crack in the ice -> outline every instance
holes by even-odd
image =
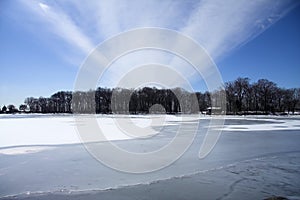
[[[241,182],[245,180],[246,180],[246,178],[242,178],[240,179],[239,179],[232,183],[229,187],[229,191],[222,196],[216,199],[217,200],[221,200],[225,199],[230,195],[231,195],[232,192],[234,192],[235,186]]]

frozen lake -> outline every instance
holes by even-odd
[[[174,180],[185,177],[197,177],[197,179],[220,183],[221,179],[226,179],[227,168],[240,172],[234,176],[244,177],[247,169],[265,168],[264,173],[256,176],[256,181],[249,182],[249,184],[241,183],[240,191],[251,188],[254,194],[266,184],[275,185],[281,175],[288,178],[280,180],[283,186],[278,188],[271,187],[273,191],[283,195],[294,196],[299,196],[300,180],[299,158],[300,150],[300,117],[278,117],[266,116],[236,117],[226,116],[225,124],[221,136],[212,152],[202,160],[198,156],[200,146],[203,140],[211,117],[201,116],[195,119],[186,117],[184,121],[184,129],[188,129],[195,123],[200,123],[193,143],[181,158],[171,165],[161,170],[144,174],[133,174],[120,172],[106,167],[90,155],[82,145],[75,128],[75,121],[72,115],[0,115],[0,198],[15,195],[28,196],[43,193],[67,194],[72,193],[103,190],[111,188],[121,188],[125,186],[155,183],[161,180]],[[141,127],[149,125],[150,116],[127,116],[97,115],[96,119],[103,129],[107,138],[120,147],[132,151],[142,152],[154,150],[165,145],[174,137],[182,119],[178,116],[164,116],[166,122],[163,128],[156,125],[157,135],[149,138],[133,138],[121,132],[113,123],[114,118],[133,118],[134,123]],[[286,171],[282,172],[275,166],[287,167]],[[268,192],[266,187],[259,197]],[[94,144],[101,145],[102,141]],[[271,171],[268,171],[268,164]]]

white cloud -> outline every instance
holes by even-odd
[[[89,37],[84,34],[80,27],[78,27],[70,17],[63,10],[56,7],[54,8],[44,3],[33,1],[23,1],[30,10],[41,20],[43,25],[46,26],[49,31],[55,34],[66,42],[73,47],[75,47],[81,51],[85,54],[89,53],[93,49],[94,45],[91,41]]]
[[[256,0],[252,1],[246,0],[225,0],[227,1],[219,0],[202,0],[195,11],[190,18],[185,27],[180,30],[195,39],[202,45],[203,45],[214,59],[222,57],[234,49],[248,42],[261,33],[285,15],[296,3],[291,3],[291,1],[277,0]]]
[[[45,4],[41,3],[39,3],[39,5],[46,13],[49,9],[49,6]]]
[[[94,46],[118,33],[135,28],[148,27],[157,27],[174,29],[183,33],[193,38],[206,49],[213,59],[217,60],[225,56],[233,50],[250,41],[269,27],[281,18],[292,8],[297,4],[297,2],[288,0],[225,0],[180,1],[164,0],[166,1],[157,0],[151,1],[129,0],[91,1],[84,2],[77,0],[69,1],[63,0],[58,3],[52,4],[33,1],[23,1],[31,11],[39,16],[43,22],[49,26],[49,31],[55,34],[73,47],[75,47],[86,55]],[[189,69],[175,58],[169,62],[180,72],[185,72],[188,76],[193,77],[193,71]],[[111,71],[112,74],[121,74],[127,72],[123,67],[115,67],[116,72]],[[121,62],[122,65],[130,65],[130,61],[126,62]],[[110,82],[116,81],[117,77],[112,76]],[[139,53],[135,59],[140,59],[142,57]]]

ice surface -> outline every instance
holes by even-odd
[[[190,117],[170,116],[154,116],[165,118],[165,125],[162,130],[159,126],[154,128],[160,134],[148,139],[134,139],[129,136],[118,131],[113,123],[116,118],[132,118],[133,123],[140,127],[145,127],[149,125],[150,116],[115,116],[97,115],[97,120],[108,133],[107,137],[122,148],[142,152],[155,149],[168,143],[174,136],[181,121],[184,121],[184,126],[188,129],[190,125],[200,120],[200,125],[194,142],[181,158],[167,168],[149,174],[129,174],[112,170],[93,158],[84,148],[81,144],[74,125],[74,118],[70,115],[0,115],[0,197],[15,194],[33,194],[39,192],[59,192],[66,193],[80,191],[103,190],[109,188],[117,188],[125,186],[157,182],[158,180],[171,179],[175,177],[183,177],[200,173],[197,177],[201,179],[201,173],[217,170],[221,170],[230,166],[238,166],[230,168],[238,172],[233,178],[239,180],[247,173],[256,173],[262,165],[266,169],[270,166],[274,166],[271,171],[264,170],[263,177],[257,177],[249,187],[254,192],[259,190],[263,184],[272,185],[272,191],[284,194],[284,187],[276,186],[275,180],[272,176],[282,175],[288,179],[283,181],[284,185],[290,183],[295,187],[299,186],[299,180],[297,160],[292,160],[287,156],[300,151],[300,119],[296,117],[238,117],[226,116],[225,129],[213,151],[204,159],[200,160],[198,156],[199,150],[209,124],[210,116],[194,116]],[[222,182],[221,177],[228,177],[224,171],[211,176],[205,176],[210,183]],[[235,192],[241,192],[247,190],[247,181],[236,183],[243,188],[235,187]],[[284,173],[280,175],[281,171],[274,168],[284,161],[288,166]],[[251,164],[238,165],[248,159]],[[274,157],[279,158],[276,160],[268,159]],[[245,128],[256,130],[245,131]],[[252,160],[262,160],[256,162]]]
[[[35,145],[48,145],[77,144],[82,142],[77,132],[76,127],[76,119],[71,115],[43,115],[34,114],[30,115],[0,115],[0,147],[30,146]],[[95,117],[101,130],[105,135],[107,141],[133,139],[137,137],[128,134],[123,130],[119,128],[115,122],[116,119],[121,120],[126,120],[129,118],[136,126],[144,128],[151,124],[152,119],[157,119],[162,120],[164,126],[173,125],[182,121],[188,121],[198,119],[197,116],[186,116],[186,117],[166,115],[156,115],[152,116],[144,115],[95,115],[82,115],[81,117],[85,118],[89,117],[91,118]],[[154,129],[149,135],[157,133]],[[80,124],[81,122],[77,120],[77,125],[83,125],[85,124]],[[161,124],[153,124],[154,127]],[[143,133],[134,133],[138,135]],[[15,152],[19,152],[16,149]]]
[[[241,119],[246,120],[248,120],[250,123],[232,124],[226,125],[220,129],[224,131],[265,131],[286,130],[299,130],[300,126],[300,123],[299,118],[293,117],[288,118],[272,117],[259,117],[261,118],[255,117],[229,117],[231,116],[225,118],[228,120],[232,120],[236,119],[241,120]],[[260,121],[265,123],[251,123],[251,120],[255,122]]]

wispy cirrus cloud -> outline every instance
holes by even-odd
[[[256,0],[252,1],[246,0],[202,0],[178,1],[168,0],[162,1],[158,0],[150,1],[129,0],[93,1],[84,2],[77,0],[71,1],[63,0],[61,1],[52,3],[40,1],[23,1],[32,14],[37,15],[40,19],[40,23],[47,27],[50,34],[54,34],[60,38],[73,48],[75,48],[86,56],[96,45],[118,33],[135,28],[148,27],[158,27],[176,30],[189,36],[195,40],[207,50],[214,60],[218,60],[224,57],[237,48],[250,41],[284,16],[289,11],[299,3],[291,0]],[[160,56],[158,60],[169,60],[169,64],[173,65],[179,72],[183,72],[193,79],[194,70],[189,70],[188,66],[177,58],[170,59],[169,56],[164,59]],[[131,63],[123,60],[122,64],[124,67],[116,67],[111,70],[111,74],[118,74],[118,76],[112,76],[110,82],[117,79],[119,75],[126,71],[126,65]],[[138,64],[142,57],[139,53],[136,57],[132,56],[129,59],[137,59]]]
[[[85,35],[80,27],[76,25],[71,16],[67,15],[63,9],[64,8],[53,7],[48,5],[48,4],[36,1],[22,1],[32,13],[38,18],[39,22],[37,26],[41,28],[46,28],[50,33],[54,34],[63,40],[71,46],[76,48],[85,54],[89,53],[94,47],[92,40],[86,35]]]
[[[49,25],[49,31],[60,37],[70,44],[76,46],[84,52],[87,52],[97,44],[114,35],[127,30],[143,27],[157,27],[174,29],[190,36],[203,45],[214,58],[220,57],[224,52],[228,52],[253,38],[261,33],[285,15],[291,8],[295,7],[298,3],[290,0],[256,0],[252,1],[244,0],[237,1],[233,0],[226,0],[176,1],[167,0],[165,1],[140,1],[136,0],[126,1],[115,0],[107,1],[92,1],[83,3],[77,0],[71,1],[62,0],[60,4],[56,3],[48,4],[41,1],[24,1],[27,7],[43,21]]]
[[[284,16],[285,14],[300,3],[294,1],[276,0],[253,0],[255,1],[241,0],[237,1],[233,0],[228,0],[224,1],[220,0],[204,0],[199,2],[197,9],[193,13],[184,27],[182,27],[181,31],[197,40],[200,44],[204,46],[213,58],[217,59],[225,55],[236,48],[250,41],[258,35],[260,34]]]

